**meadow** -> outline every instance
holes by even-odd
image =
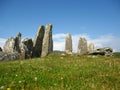
[[[7,61],[1,62],[0,63],[0,90],[120,90],[120,58],[118,57],[108,57],[100,56],[94,57],[85,55],[85,56],[70,55],[52,54],[48,56],[43,58],[36,58],[24,60]]]

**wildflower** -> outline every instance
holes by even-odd
[[[55,84],[54,82],[54,86],[57,86],[56,82]]]
[[[34,81],[37,81],[37,77],[36,78],[35,76]]]
[[[61,80],[63,80],[63,77],[61,77]]]
[[[0,89],[4,89],[4,86],[1,86]]]
[[[9,88],[7,88],[7,90],[12,90]]]
[[[16,78],[18,76],[16,73]]]
[[[22,66],[23,62],[23,61],[21,61],[20,63]]]
[[[20,84],[22,81],[19,81]]]

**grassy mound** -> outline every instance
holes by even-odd
[[[76,56],[68,55],[62,56],[59,54],[53,54],[55,55],[50,55],[44,58],[37,58],[25,60],[20,60],[4,62],[0,62],[0,90],[5,90],[8,88],[10,88],[12,90],[119,90],[120,88],[120,60],[119,58],[109,57],[103,57],[97,56],[99,57],[80,56]]]

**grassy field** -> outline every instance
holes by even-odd
[[[59,54],[53,54],[55,55],[50,55],[44,58],[37,58],[25,60],[18,60],[14,61],[0,62],[0,90],[120,90],[120,58],[110,57],[105,57],[97,56],[99,57],[79,56],[74,56],[68,55],[62,56]]]

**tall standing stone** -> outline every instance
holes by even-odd
[[[8,39],[5,43],[4,47],[3,48],[3,52],[7,54],[5,55],[7,55],[9,56],[5,59],[8,59],[8,60],[13,57],[15,56],[17,58],[18,57],[19,59],[18,55],[19,56],[24,59],[25,57],[25,55],[28,50],[26,46],[21,42],[21,33],[17,33],[19,34],[15,37],[17,38],[14,38],[12,37]],[[9,58],[9,57],[10,57],[11,58]]]
[[[2,48],[0,46],[0,52],[2,52]]]
[[[53,52],[53,45],[52,32],[52,25],[51,24],[47,24],[46,26],[45,33],[43,40],[42,47],[42,52],[41,57],[47,56],[49,54]]]
[[[88,47],[88,49],[89,53],[93,53],[94,51],[94,43],[90,43]]]
[[[65,51],[67,54],[71,54],[72,52],[72,38],[70,34],[66,34],[66,38],[65,47]]]
[[[19,53],[21,53],[20,46],[19,46],[21,42],[21,35],[23,35],[19,32],[15,39],[15,50]]]
[[[84,38],[82,38],[80,37],[78,45],[78,54],[83,55],[81,54],[86,54],[87,52],[87,40]]]
[[[38,57],[42,56],[41,55],[42,49],[42,44],[45,30],[44,26],[40,26],[38,29],[38,31],[35,37],[33,44],[33,56]]]
[[[28,50],[28,54],[31,54],[33,50],[33,42],[31,38],[29,39],[30,38],[26,38],[21,42],[23,43],[27,46]]]
[[[10,38],[6,41],[4,46],[3,47],[3,52],[10,53],[14,53],[16,51],[15,48],[15,39],[12,37]]]

